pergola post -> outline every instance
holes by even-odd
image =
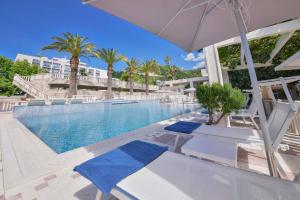
[[[268,163],[270,174],[272,176],[278,177],[278,174],[275,163],[274,153],[271,141],[266,118],[263,105],[259,87],[255,70],[251,53],[250,49],[246,35],[246,29],[240,9],[240,5],[238,0],[236,0],[233,5],[233,8],[234,13],[238,29],[240,34],[242,45],[246,59],[249,73],[253,89],[253,93],[254,97],[257,102],[258,108],[259,118],[262,131],[262,135],[264,140],[266,152]],[[236,7],[234,7],[235,4]]]

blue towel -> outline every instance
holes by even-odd
[[[191,133],[196,129],[201,126],[201,123],[191,122],[184,121],[180,121],[176,123],[171,125],[164,128],[166,130],[177,132],[190,134]]]
[[[106,197],[110,194],[111,190],[115,187],[115,185],[123,179],[139,170],[151,162],[165,152],[169,148],[136,140],[119,147],[111,151],[87,161],[80,165],[75,167],[73,171],[76,171],[96,185],[96,187],[100,189]]]

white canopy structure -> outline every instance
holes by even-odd
[[[290,57],[285,61],[281,64],[275,68],[275,71],[284,70],[295,70],[300,69],[300,51],[299,51]]]
[[[278,78],[274,79],[262,80],[258,82],[259,84],[259,86],[269,86],[282,85],[282,79],[286,84],[288,83],[297,82],[295,81],[300,81],[300,76],[294,76],[290,77]]]
[[[271,175],[276,173],[272,160],[273,154],[270,136],[267,126],[266,119],[253,62],[248,42],[246,37],[246,33],[263,27],[271,25],[300,16],[300,0],[202,0],[84,0],[84,2],[103,10],[128,21],[160,36],[172,42],[178,46],[188,51],[198,50],[221,41],[240,35],[244,53],[253,87],[254,98],[258,101],[258,110],[266,148],[269,163],[271,167]]]

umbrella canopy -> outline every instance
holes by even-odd
[[[281,64],[275,68],[275,71],[284,70],[299,70],[300,68],[300,51],[299,51],[290,57],[285,61]]]
[[[137,25],[170,41],[180,47],[188,51],[198,50],[229,38],[240,35],[236,25],[232,9],[232,4],[239,2],[246,29],[246,31],[252,31],[262,27],[277,23],[300,16],[300,1],[298,0],[207,0],[85,0],[84,2],[94,6]]]

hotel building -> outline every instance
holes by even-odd
[[[31,64],[34,64],[39,66],[45,69],[50,73],[65,74],[70,74],[71,70],[70,66],[70,62],[68,59],[64,58],[60,58],[52,57],[54,58],[42,57],[34,56],[22,54],[17,54],[15,61],[27,61]],[[107,78],[107,70],[104,70],[88,66],[87,65],[86,63],[82,62],[80,62],[78,72],[85,72],[86,75],[90,77],[101,78]]]

